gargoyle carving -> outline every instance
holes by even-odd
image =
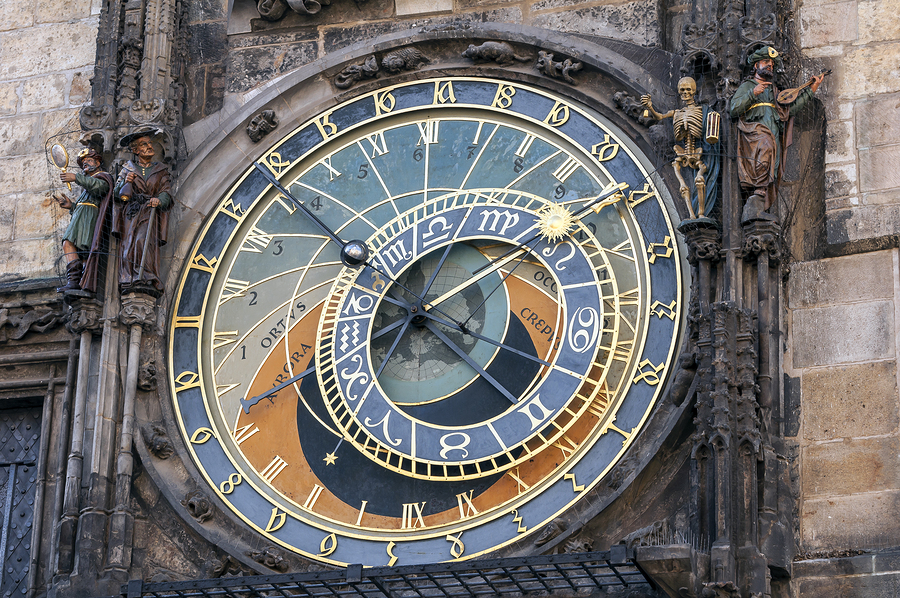
[[[511,45],[505,42],[493,41],[487,41],[480,45],[470,44],[466,50],[462,53],[462,57],[471,59],[474,63],[483,62],[494,62],[501,66],[508,66],[517,61],[524,63],[532,59],[527,56],[517,55]]]
[[[562,61],[554,61],[554,54],[543,51],[539,51],[539,55],[535,68],[541,73],[552,78],[562,79],[573,85],[577,85],[577,81],[570,74],[580,71],[584,67],[582,63],[567,58]]]

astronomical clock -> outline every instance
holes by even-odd
[[[328,109],[262,149],[214,206],[187,258],[171,308],[167,352],[170,394],[181,435],[203,482],[232,515],[268,543],[329,564],[402,565],[477,558],[529,537],[588,495],[632,445],[671,376],[685,318],[683,257],[660,182],[633,142],[599,113],[570,99],[524,83],[460,77],[417,80],[362,93]]]

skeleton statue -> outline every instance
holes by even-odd
[[[707,106],[696,104],[696,83],[693,78],[685,77],[678,82],[678,93],[684,106],[661,115],[654,109],[649,95],[641,96],[641,102],[656,120],[672,119],[675,141],[683,144],[674,146],[676,157],[672,164],[676,176],[680,185],[680,193],[687,205],[691,218],[703,218],[713,210],[718,194],[719,157],[717,148],[721,117]],[[681,172],[685,167],[694,173],[693,181],[687,182]]]

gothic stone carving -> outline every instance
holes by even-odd
[[[362,65],[351,65],[342,70],[334,79],[334,85],[340,89],[346,89],[350,87],[358,81],[365,78],[376,78],[379,73],[379,68],[377,60],[374,55],[370,55]]]
[[[583,63],[575,61],[567,58],[562,61],[554,61],[554,54],[543,51],[539,51],[539,56],[537,61],[535,67],[540,73],[551,78],[562,79],[575,86],[578,82],[570,75],[582,69]]]
[[[122,305],[120,315],[120,319],[122,323],[128,326],[135,324],[140,324],[148,328],[153,322],[155,318],[155,303],[156,299],[152,296],[141,293],[129,293],[122,296]]]
[[[278,124],[278,120],[274,110],[269,109],[262,111],[254,116],[248,125],[246,130],[249,137],[254,143],[258,143],[265,136],[276,128]]]
[[[53,310],[35,309],[24,313],[11,315],[9,309],[0,309],[0,343],[23,338],[27,333],[32,331],[42,333],[59,325],[64,321],[63,313]]]
[[[285,560],[280,550],[272,546],[268,546],[259,551],[250,551],[246,553],[257,562],[269,568],[282,573],[287,572],[288,568],[288,564]]]
[[[180,503],[186,508],[191,516],[200,523],[204,523],[212,519],[214,512],[213,507],[206,495],[199,491],[193,491],[187,495]]]
[[[391,74],[396,74],[403,71],[419,69],[422,65],[430,63],[429,59],[416,48],[407,47],[389,53],[382,58],[380,65],[374,55],[369,56],[362,64],[352,65],[345,68],[332,80],[336,88],[347,89],[357,82],[363,79],[378,77],[381,70]]]
[[[639,100],[630,95],[624,91],[619,91],[614,94],[613,99],[619,109],[624,112],[637,123],[644,126],[650,126],[655,120],[649,114],[649,113]]]
[[[425,64],[431,62],[417,48],[403,48],[402,49],[392,52],[384,56],[381,62],[381,68],[391,74],[395,74],[405,70],[414,70]]]
[[[142,362],[139,368],[137,385],[140,390],[145,391],[154,391],[157,387],[157,370],[155,360],[151,360],[153,359]]]
[[[509,43],[494,41],[487,41],[480,45],[470,44],[466,50],[462,53],[462,57],[471,59],[474,63],[483,62],[494,62],[499,65],[504,67],[512,65],[517,61],[522,62],[527,62],[532,59],[527,56],[517,55]]]
[[[152,425],[149,430],[145,429],[142,430],[142,436],[149,452],[157,458],[163,460],[167,459],[173,455],[175,451],[166,433],[165,429],[157,425]]]

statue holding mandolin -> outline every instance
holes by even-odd
[[[779,91],[775,85],[775,69],[781,65],[781,58],[774,48],[767,46],[757,49],[747,60],[753,68],[753,77],[743,82],[730,100],[730,113],[733,118],[739,118],[738,129],[738,174],[741,186],[747,197],[741,221],[757,219],[775,219],[768,211],[774,203],[783,171],[785,149],[791,145],[792,117],[801,110],[813,96],[829,71],[822,72],[800,87]]]

